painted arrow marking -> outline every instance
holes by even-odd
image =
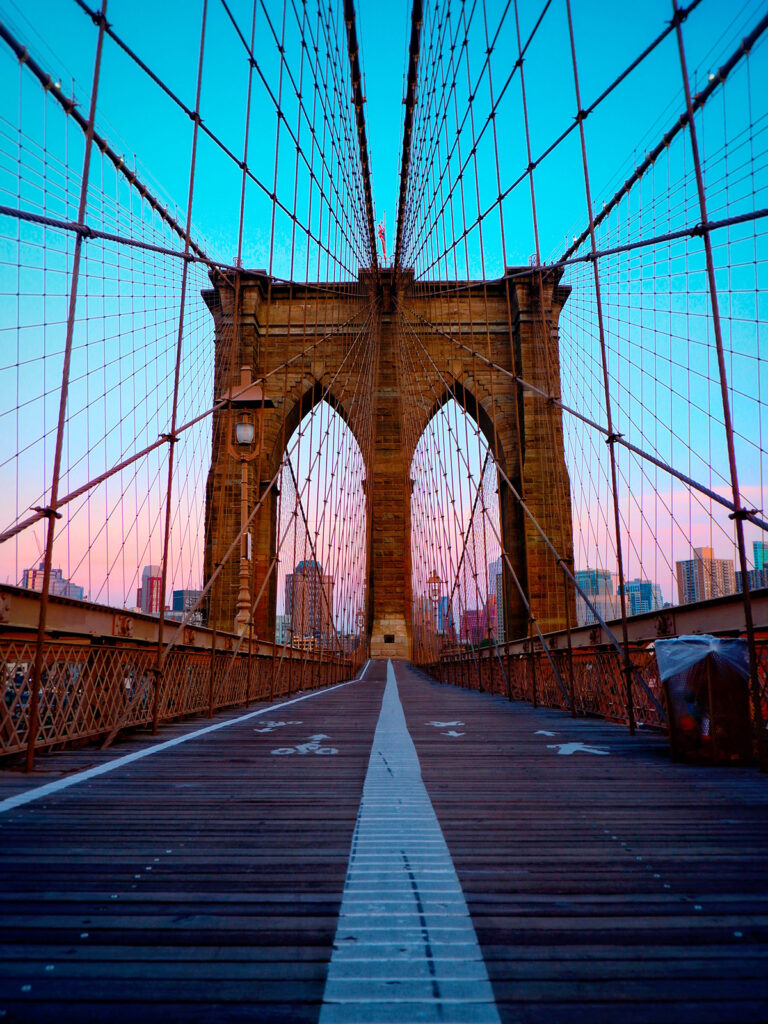
[[[554,737],[556,734],[556,732],[545,730],[537,730],[533,735],[543,735],[549,737]]]
[[[263,728],[254,729],[254,733],[268,733],[278,728],[290,725],[296,725],[303,724],[299,721],[268,721]]]
[[[443,732],[442,735],[453,737],[463,736],[466,733],[454,731],[456,730],[452,730],[447,732]]]
[[[424,724],[440,728],[448,728],[457,726],[461,726],[465,724],[463,721],[431,721]]]
[[[309,737],[307,741],[294,747],[285,747],[272,750],[272,755],[290,755],[295,753],[305,755],[303,754],[314,753],[320,755],[334,755],[338,754],[338,749],[330,746],[321,746],[321,741],[330,738],[323,734],[317,734]]]
[[[571,755],[576,752],[583,752],[598,755],[608,755],[609,751],[576,742],[571,743],[551,744],[546,746],[549,749],[556,749],[559,755]]]

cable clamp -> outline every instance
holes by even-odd
[[[110,28],[110,24],[107,20],[105,14],[100,11],[88,11],[91,19],[95,25],[101,27],[102,25],[106,31]]]
[[[735,521],[745,521],[751,517],[762,513],[761,509],[754,508],[750,509],[745,508],[741,508],[735,510],[729,514],[728,518]]]
[[[171,433],[165,433],[160,435],[160,439],[170,444],[176,444],[179,440],[179,436]]]
[[[36,506],[32,509],[48,519],[52,518],[61,519],[63,515],[57,511],[53,506]]]
[[[605,439],[606,444],[613,444],[625,436],[622,433],[614,432],[608,434]]]
[[[77,233],[84,239],[89,239],[94,237],[94,232],[87,224],[83,224],[76,227]]]

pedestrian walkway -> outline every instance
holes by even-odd
[[[622,728],[434,683],[402,662],[373,662],[358,681],[213,721],[176,725],[158,737],[136,736],[107,753],[84,750],[43,760],[35,778],[0,772],[0,854],[5,888],[0,915],[0,1019],[21,1022],[80,1022],[399,1021],[606,1022],[765,1021],[768,1002],[768,788],[752,769],[706,769],[671,763],[664,738],[650,733],[631,737]]]

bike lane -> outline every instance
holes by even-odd
[[[317,1021],[334,936],[353,833],[383,693],[386,666],[373,663],[359,681],[248,715],[153,752],[144,736],[121,744],[114,754],[124,762],[105,774],[87,776],[0,815],[0,856],[5,882],[0,914],[0,1017],[9,1021],[85,1022],[98,1020],[160,1022]],[[125,762],[134,749],[143,756]]]

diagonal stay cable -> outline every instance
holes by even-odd
[[[502,374],[548,403],[558,408],[603,434],[607,439],[611,437],[611,432],[604,426],[582,413],[564,403],[554,395],[544,391],[513,372],[495,363],[487,357],[454,338],[447,332],[427,320],[400,300],[401,306],[433,331],[459,348],[470,353],[490,368]],[[628,441],[620,435],[613,435],[616,442],[643,459],[649,462],[733,512],[733,502],[666,463],[662,460]],[[757,515],[755,510],[746,514],[746,519],[763,530],[768,530],[768,522]]]

